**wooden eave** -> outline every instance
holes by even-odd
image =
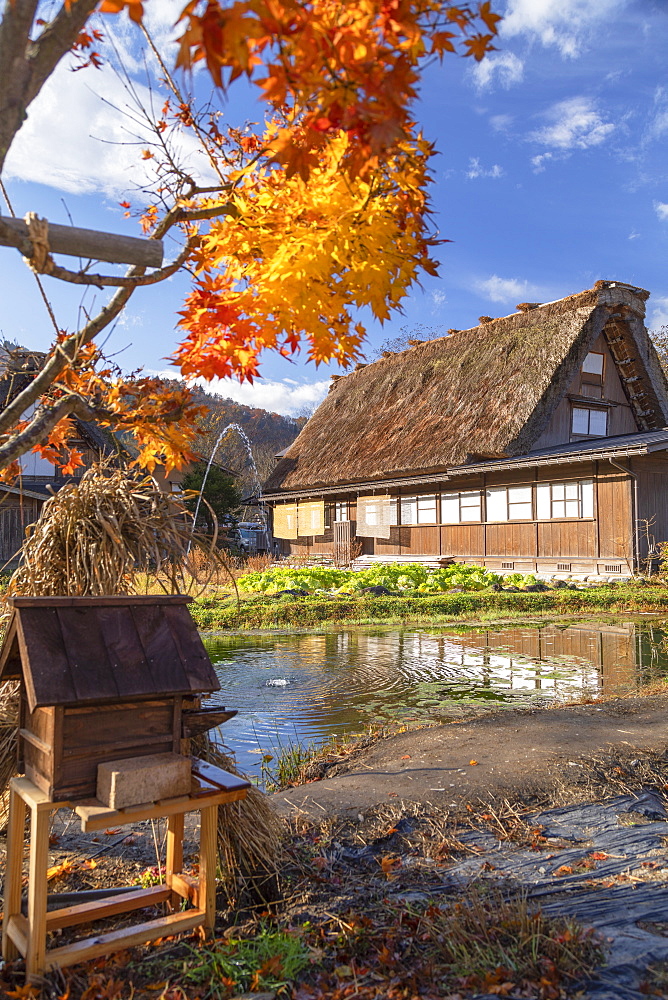
[[[190,599],[182,595],[166,595],[162,597],[19,597],[10,599],[13,608],[5,639],[0,650],[0,680],[23,677],[30,711],[40,706],[73,705],[200,693],[218,690],[220,686],[213,667],[186,606]]]
[[[616,438],[591,438],[519,456],[480,461],[449,468],[440,473],[401,479],[392,479],[342,484],[334,486],[276,493],[264,493],[262,499],[272,505],[302,499],[341,496],[353,494],[386,493],[402,487],[425,486],[449,482],[456,477],[477,475],[481,473],[582,462],[649,454],[659,451],[668,451],[668,427],[663,429],[620,436]]]

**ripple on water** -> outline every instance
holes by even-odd
[[[227,636],[206,641],[223,688],[215,700],[239,712],[224,728],[225,741],[238,755],[241,765],[258,767],[258,754],[296,741],[305,742],[324,740],[330,735],[361,731],[372,722],[435,720],[452,717],[463,703],[499,706],[567,699],[580,692],[593,694],[611,684],[635,684],[639,671],[648,670],[646,662],[665,670],[665,652],[657,656],[657,648],[663,648],[663,631],[643,626],[650,639],[631,623],[620,626],[517,628],[460,633],[388,629],[352,630],[319,634]]]

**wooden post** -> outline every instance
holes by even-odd
[[[7,848],[4,893],[4,909],[2,943],[2,954],[5,961],[12,961],[19,957],[19,951],[9,935],[9,926],[11,918],[21,914],[22,869],[26,803],[11,784],[10,787],[9,812],[7,836]]]
[[[165,880],[168,887],[172,888],[174,875],[181,873],[183,866],[184,813],[180,813],[168,817],[166,853],[166,867]],[[182,896],[174,890],[171,896],[172,908],[180,906]]]
[[[26,959],[26,978],[29,983],[38,980],[44,972],[46,947],[46,919],[47,885],[46,875],[48,864],[49,830],[50,810],[35,803],[31,807],[30,874],[28,889],[28,937]]]
[[[218,810],[217,806],[201,807],[199,874],[199,908],[204,911],[203,924],[207,936],[213,936],[215,921],[216,869],[217,847],[217,822]]]
[[[160,268],[163,261],[163,245],[161,240],[138,238],[49,223],[48,234],[49,247],[51,252],[106,262]],[[31,249],[27,224],[21,219],[0,216],[0,245],[18,248],[26,256],[30,257]]]

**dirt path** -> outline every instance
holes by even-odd
[[[543,792],[577,774],[578,760],[613,746],[660,751],[668,746],[668,695],[641,698],[619,699],[605,703],[543,710],[507,710],[463,722],[407,732],[383,740],[330,771],[324,779],[274,794],[273,799],[277,809],[285,817],[299,813],[321,820],[326,816],[352,816],[380,803],[431,802],[444,807],[497,797],[501,794]]]

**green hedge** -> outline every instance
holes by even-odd
[[[342,624],[355,621],[418,622],[446,618],[469,617],[497,610],[499,614],[520,612],[529,615],[550,613],[575,614],[599,611],[612,612],[654,611],[660,614],[668,609],[668,588],[661,586],[636,587],[632,586],[603,587],[575,591],[563,589],[542,592],[518,592],[464,593],[417,596],[370,596],[329,598],[318,595],[306,597],[285,596],[271,600],[263,596],[242,601],[238,608],[236,602],[207,598],[196,601],[190,609],[200,629],[248,629],[316,626],[323,623]]]

